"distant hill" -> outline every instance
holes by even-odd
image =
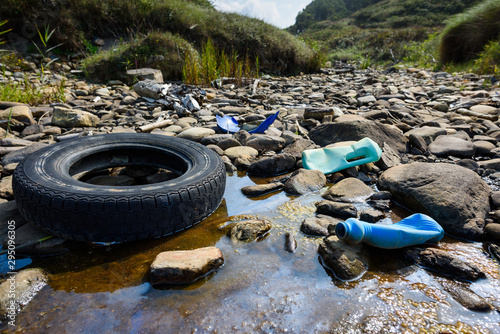
[[[366,67],[373,61],[381,63],[404,59],[408,53],[408,47],[412,46],[414,42],[420,42],[424,40],[432,33],[440,31],[445,25],[447,19],[483,1],[481,0],[448,0],[442,1],[428,0],[313,0],[304,10],[297,15],[295,24],[286,30],[305,39],[311,39],[317,41],[324,49],[330,60],[340,60],[364,62]]]
[[[328,20],[333,21],[348,17],[355,12],[366,7],[381,1],[382,0],[314,0],[308,5],[297,15],[295,24],[287,29],[289,31],[293,33],[303,33],[308,27],[317,22]]]

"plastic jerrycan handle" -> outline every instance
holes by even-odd
[[[382,152],[380,148],[374,141],[369,138],[363,138],[363,139],[351,145],[352,151],[346,155],[346,161],[349,167],[356,166],[371,162],[377,161],[380,159]],[[360,159],[356,159],[356,158],[363,157]],[[351,160],[355,159],[357,160]]]
[[[363,139],[351,145],[308,150],[303,151],[302,156],[303,167],[310,170],[316,169],[321,171],[325,174],[332,173],[341,170],[371,162],[374,162],[380,159],[382,152],[379,146],[372,140],[368,138],[363,138]]]

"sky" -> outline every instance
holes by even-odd
[[[281,28],[285,28],[294,24],[296,15],[309,4],[313,0],[211,0],[216,9],[227,12],[233,12],[248,16],[257,18]]]

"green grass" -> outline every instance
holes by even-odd
[[[79,49],[83,51],[87,48],[84,41],[91,40],[96,36],[103,38],[115,38],[120,37],[129,42],[117,47],[121,53],[124,48],[122,61],[135,68],[135,61],[140,62],[144,53],[135,46],[142,47],[151,33],[164,34],[163,40],[173,38],[171,44],[185,45],[184,40],[193,49],[200,53],[206,42],[210,39],[216,48],[228,54],[246,55],[253,64],[258,57],[260,70],[277,73],[295,73],[303,71],[317,70],[315,54],[306,44],[287,32],[265,23],[261,20],[250,18],[236,14],[217,12],[207,0],[190,1],[182,0],[67,0],[67,5],[53,8],[41,0],[4,0],[6,6],[0,6],[0,16],[8,18],[16,33],[21,34],[23,26],[26,22],[31,22],[33,17],[41,16],[50,18],[46,25],[57,28],[52,37],[54,44],[64,43],[63,47],[72,50]],[[163,75],[167,79],[175,79],[181,77],[185,54],[184,50],[178,53],[180,59],[175,63],[182,66],[175,71],[168,71]],[[109,53],[92,59],[106,61],[115,57]],[[86,63],[87,70],[96,66],[106,70],[103,65]],[[128,53],[139,53],[137,57],[129,58]],[[97,71],[86,71],[102,77]],[[44,11],[51,15],[44,15]]]
[[[497,0],[487,0],[465,12],[452,18],[446,26],[441,36],[440,51],[440,58],[443,63],[453,62],[457,63],[469,61],[477,57],[491,41],[500,41],[500,2]]]
[[[31,82],[25,77],[22,82],[18,82],[10,81],[6,83],[2,83],[0,86],[0,101],[4,101],[24,103],[34,106],[42,104],[57,102],[66,103],[65,89],[66,83],[64,79],[58,84],[54,85],[44,84],[38,86]]]

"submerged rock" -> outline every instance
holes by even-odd
[[[357,278],[366,272],[368,265],[362,253],[362,246],[358,244],[353,245],[342,242],[335,236],[331,236],[321,241],[318,251],[323,261],[324,265],[333,271],[336,277],[342,280],[352,280]]]
[[[444,288],[455,300],[468,309],[474,311],[483,311],[483,312],[491,310],[491,306],[485,299],[466,287],[461,286],[460,283],[448,282],[440,282]]]
[[[150,280],[152,285],[169,284],[189,284],[208,274],[214,270],[220,267],[224,264],[224,258],[221,250],[215,247],[206,247],[193,250],[181,251],[169,251],[163,252],[157,255],[150,268]]]
[[[270,223],[262,219],[257,220],[250,220],[242,221],[234,223],[229,233],[232,240],[247,242],[252,241],[268,232],[272,227]]]
[[[297,246],[297,242],[295,238],[292,234],[288,233],[286,233],[285,236],[285,248],[288,252],[293,253],[296,251]]]
[[[485,277],[485,273],[473,264],[472,263],[468,263],[458,258],[453,256],[447,252],[436,248],[429,248],[425,249],[416,247],[415,248],[411,248],[406,251],[405,256],[407,259],[424,267],[425,268],[433,270],[443,274],[459,278],[464,280],[473,281]]]

